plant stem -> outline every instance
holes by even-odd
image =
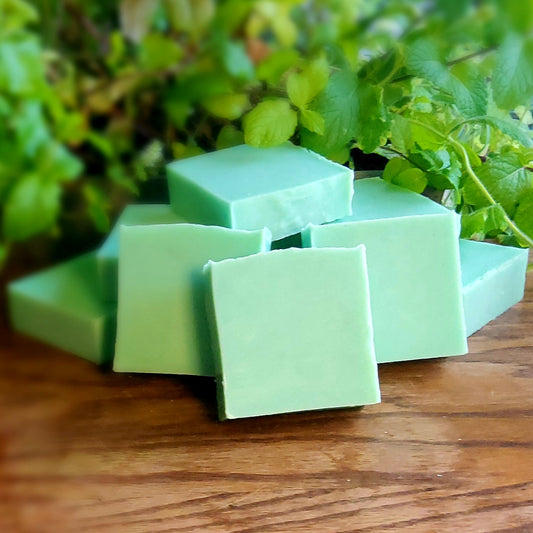
[[[472,167],[467,153],[463,145],[451,136],[443,134],[434,128],[414,119],[409,119],[411,123],[424,128],[428,131],[448,142],[452,145],[462,158],[466,169],[467,173],[487,200],[492,205],[499,205],[494,199],[481,180],[476,174]],[[524,241],[528,247],[533,248],[533,240],[519,228],[503,209],[502,210],[503,215],[506,222],[513,232],[519,239]]]

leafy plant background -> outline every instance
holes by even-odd
[[[424,192],[462,214],[462,236],[476,239],[495,238],[508,245],[533,246],[533,149],[531,144],[533,80],[533,2],[518,0],[469,1],[465,0],[403,1],[327,0],[133,0],[84,2],[80,0],[0,0],[0,264],[14,249],[44,241],[56,243],[60,250],[67,240],[80,248],[101,239],[121,205],[137,197],[157,196],[157,179],[164,174],[164,162],[246,142],[255,146],[271,146],[290,140],[358,170],[375,164],[384,167],[384,179],[420,193]]]

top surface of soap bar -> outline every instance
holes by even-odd
[[[135,225],[165,224],[186,222],[184,219],[172,211],[170,205],[164,204],[133,204],[125,207],[118,219],[112,231],[101,247],[98,251],[98,256],[103,257],[111,256],[115,257],[118,255],[119,231],[120,226],[124,225],[128,226]]]
[[[315,181],[329,178],[341,174],[352,176],[351,170],[343,166],[328,160],[309,150],[287,143],[280,146],[266,149],[256,148],[246,145],[242,145],[171,163],[168,169],[187,178],[226,201],[232,201],[271,193],[276,191],[305,185]]]
[[[10,290],[20,294],[24,294],[33,299],[44,302],[53,302],[54,306],[79,316],[91,318],[100,315],[107,310],[111,311],[115,307],[101,302],[95,296],[97,284],[97,276],[95,254],[89,253],[48,269],[10,283]]]
[[[421,215],[433,215],[451,213],[448,209],[421,195],[400,187],[390,184],[379,178],[368,178],[354,181],[354,195],[352,205],[352,214],[341,219],[336,222],[343,222],[397,218]]]
[[[463,286],[465,287],[473,283],[490,271],[500,267],[505,263],[520,257],[524,257],[527,263],[528,249],[517,248],[488,243],[482,242],[471,241],[460,239],[459,246],[461,259],[462,277]]]

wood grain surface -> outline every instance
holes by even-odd
[[[214,385],[211,379],[114,374],[70,355],[2,329],[0,335],[0,532],[10,532],[129,532],[382,532],[445,532],[533,532],[533,366],[533,274],[529,275],[526,299],[471,338],[469,356],[380,366],[383,403],[361,409],[303,413],[220,423],[215,420]]]

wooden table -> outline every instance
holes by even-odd
[[[442,532],[533,531],[533,380],[533,274],[529,275],[526,299],[471,338],[469,356],[380,366],[383,403],[361,409],[306,413],[218,423],[215,418],[214,385],[211,379],[114,374],[34,341],[0,330],[0,532],[225,532],[256,533],[280,531],[289,532],[407,531]]]

